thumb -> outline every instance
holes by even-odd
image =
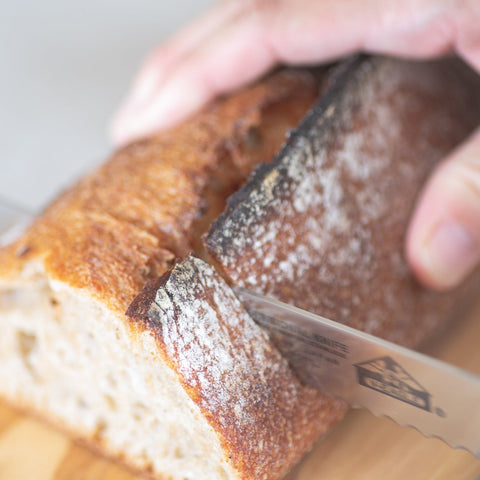
[[[407,257],[413,269],[421,281],[428,286],[440,290],[448,289],[457,285],[480,263],[480,128],[472,137],[439,166],[425,187],[411,222],[407,236]]]

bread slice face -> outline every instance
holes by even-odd
[[[477,75],[458,60],[450,59],[432,62],[401,61],[387,58],[361,58],[344,66],[332,88],[308,116],[273,162],[258,169],[250,182],[230,199],[226,211],[212,226],[206,238],[207,251],[231,284],[269,295],[340,322],[402,344],[417,346],[438,331],[458,301],[462,291],[438,294],[427,290],[416,281],[404,258],[404,243],[409,219],[423,184],[437,163],[474,130],[480,122],[480,81]]]
[[[256,162],[269,160],[285,140],[286,133],[296,125],[322,89],[322,77],[305,71],[283,71],[206,109],[202,114],[171,131],[133,144],[116,153],[106,164],[59,197],[32,225],[18,241],[0,250],[0,396],[15,405],[43,416],[86,443],[140,471],[168,479],[203,479],[272,478],[289,467],[334,418],[341,416],[345,406],[341,405],[319,412],[324,397],[301,386],[263,335],[258,338],[259,359],[271,358],[271,368],[281,373],[267,376],[268,365],[262,366],[265,378],[280,381],[280,374],[285,375],[283,387],[307,402],[304,407],[285,406],[287,416],[279,441],[303,437],[299,429],[308,423],[304,439],[291,451],[273,442],[277,431],[264,433],[263,444],[251,445],[252,433],[262,429],[253,420],[262,420],[267,430],[287,399],[278,392],[279,385],[253,385],[260,378],[250,372],[260,366],[252,347],[250,331],[238,330],[235,336],[240,357],[243,339],[251,357],[231,369],[247,383],[243,394],[260,393],[254,411],[247,411],[248,399],[237,389],[239,404],[229,406],[238,418],[244,415],[246,421],[228,430],[226,406],[219,403],[217,415],[205,389],[195,393],[160,340],[158,325],[124,313],[145,284],[167,272],[179,256],[199,247],[201,234],[224,207],[225,198],[245,180]],[[226,285],[214,273],[191,260],[217,287],[227,310],[233,301]],[[234,311],[239,315],[224,320],[221,329],[227,328],[226,341],[231,341],[227,330],[248,319],[236,302]],[[223,384],[213,385],[211,390],[225,391]],[[207,299],[198,302],[211,309]],[[318,414],[320,418],[310,425],[310,419]],[[212,362],[203,367],[216,371]],[[199,321],[192,311],[192,325]],[[177,318],[180,327],[185,318]],[[262,407],[264,397],[269,403]]]
[[[15,309],[2,310],[2,334],[0,344],[0,380],[3,394],[13,405],[46,416],[49,421],[107,455],[122,460],[135,470],[153,473],[164,478],[181,479],[188,478],[211,479],[239,478],[229,463],[217,433],[209,424],[199,406],[193,402],[179,381],[177,375],[164,361],[152,334],[146,330],[133,333],[122,315],[116,315],[105,305],[63,284],[48,284],[40,280],[36,283],[10,293],[15,296]],[[5,304],[6,293],[2,293],[2,305]]]

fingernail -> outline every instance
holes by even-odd
[[[467,227],[455,221],[448,221],[439,225],[433,232],[429,240],[425,245],[423,253],[424,266],[430,276],[440,288],[449,288],[457,285],[470,273],[480,260],[480,246],[477,239]]]

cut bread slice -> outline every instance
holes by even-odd
[[[192,401],[197,405],[202,418],[207,420],[218,438],[209,445],[222,445],[220,465],[228,463],[236,472],[227,478],[278,479],[308,451],[315,439],[343,416],[347,407],[343,402],[325,397],[301,384],[260,327],[255,324],[228,286],[212,267],[196,257],[188,257],[157,281],[149,283],[128,309],[127,313],[139,336],[153,337],[165,364],[170,366]],[[193,478],[200,478],[198,470]]]
[[[326,95],[271,164],[263,167],[230,202],[227,211],[214,225],[205,242],[212,258],[230,282],[258,290],[402,342],[415,343],[438,327],[457,295],[438,297],[424,291],[412,280],[401,257],[401,237],[416,194],[434,162],[472,131],[478,119],[478,86],[472,73],[449,61],[427,64],[362,59],[321,75],[284,71],[227,99],[170,132],[131,145],[56,201],[17,242],[0,251],[0,395],[14,404],[39,413],[82,440],[140,470],[165,479],[278,479],[308,450],[313,441],[345,413],[345,404],[329,399],[301,384],[262,331],[255,325],[218,274],[202,260],[189,256],[171,269],[175,259],[194,249],[202,255],[201,234],[222,209],[226,196],[243,183],[253,165],[279,151],[285,132],[296,124],[320,91]],[[401,320],[416,307],[417,323]],[[421,155],[420,167],[412,160]]]

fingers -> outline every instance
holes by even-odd
[[[479,3],[474,0],[459,2],[447,0],[403,0],[287,0],[231,0],[222,2],[213,10],[154,54],[142,70],[128,100],[115,119],[112,129],[112,138],[116,144],[121,144],[157,129],[165,128],[183,119],[217,95],[246,84],[279,62],[294,64],[322,62],[360,49],[419,57],[433,56],[449,51],[459,35],[458,22],[460,17],[472,26],[468,31],[476,32],[480,13],[460,16],[457,10],[465,11],[470,3]]]
[[[411,222],[407,237],[407,256],[418,277],[428,286],[441,290],[455,286],[469,274],[480,261],[480,130],[437,169],[425,188],[418,207]]]

